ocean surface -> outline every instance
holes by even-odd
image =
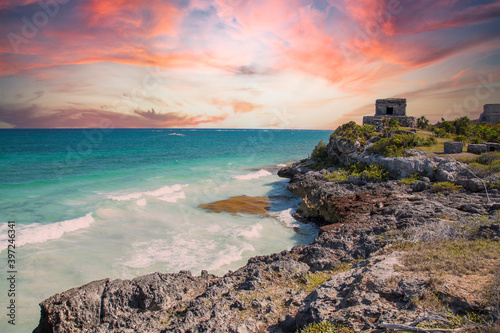
[[[318,233],[314,226],[296,222],[291,215],[301,200],[285,190],[288,180],[279,178],[275,173],[281,164],[307,157],[320,139],[327,140],[331,131],[285,130],[230,130],[176,129],[127,130],[76,129],[72,130],[0,130],[0,332],[30,332],[37,326],[40,313],[38,303],[55,293],[102,278],[127,279],[153,272],[175,272],[187,269],[198,275],[204,268],[217,276],[244,265],[251,256],[268,254],[311,242]],[[196,206],[242,194],[250,196],[273,196],[270,217],[223,213],[210,213]],[[12,286],[8,280],[8,221],[15,221],[15,284],[15,298],[7,295]],[[8,324],[9,303],[13,298],[16,306],[15,326]]]

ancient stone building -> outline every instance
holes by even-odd
[[[484,122],[493,123],[497,124],[500,120],[500,104],[485,104],[483,110],[483,112],[480,117],[479,120]]]
[[[376,112],[374,116],[363,116],[363,124],[370,124],[375,125],[379,130],[383,125],[384,119],[389,119],[394,118],[399,121],[400,126],[413,128],[416,127],[416,118],[411,116],[406,116],[406,99],[396,98],[392,98],[388,99],[380,99],[376,100]]]

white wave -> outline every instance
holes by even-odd
[[[143,207],[147,205],[147,202],[145,198],[144,198],[137,200],[136,203],[138,206]]]
[[[51,240],[60,238],[66,233],[89,227],[95,221],[90,212],[86,215],[79,218],[47,224],[34,223],[27,225],[16,225],[16,239],[15,243],[16,247],[32,243],[42,243]],[[0,229],[0,251],[5,250],[8,246],[8,227],[6,222]]]
[[[293,208],[289,208],[289,209],[281,211],[276,217],[285,227],[290,228],[295,228],[300,234],[309,235],[317,235],[318,229],[316,225],[312,223],[303,223],[296,220],[292,215],[297,211]]]
[[[177,202],[178,199],[185,199],[185,197],[186,197],[184,192],[177,192],[171,194],[159,197],[157,198],[160,200],[173,203]]]
[[[259,238],[263,229],[263,226],[259,223],[254,225],[248,230],[241,231],[238,235],[238,236],[242,236],[248,238]]]
[[[209,271],[216,270],[220,268],[225,265],[228,265],[243,258],[243,253],[248,251],[255,252],[255,248],[251,244],[245,243],[242,248],[233,245],[223,250],[218,253],[217,258],[208,268]]]
[[[277,167],[286,167],[286,164],[278,164]]]
[[[151,266],[157,263],[165,263],[170,267],[166,270],[181,270],[186,269],[190,270],[198,266],[202,266],[202,262],[205,258],[199,254],[204,253],[209,253],[214,250],[216,245],[214,241],[202,240],[184,239],[179,235],[171,241],[160,239],[153,240],[146,242],[138,242],[133,244],[134,253],[122,259],[121,265],[133,268],[143,268]]]
[[[168,202],[175,202],[179,199],[185,198],[185,194],[182,191],[183,188],[188,186],[188,184],[180,185],[182,184],[177,184],[169,186],[164,186],[155,190],[142,192],[135,192],[127,194],[111,194],[107,196],[110,199],[118,201],[126,201],[139,199],[136,203],[140,206],[145,206],[146,201],[144,200],[144,196],[149,196],[158,198],[160,200]]]
[[[284,226],[291,228],[298,227],[299,225],[298,221],[291,215],[295,213],[295,211],[293,208],[289,208],[289,209],[281,211],[276,217],[279,221],[283,223]]]
[[[258,171],[244,175],[233,176],[233,178],[240,180],[248,180],[255,179],[267,176],[272,175],[272,173],[266,170],[262,169]]]

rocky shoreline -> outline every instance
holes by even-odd
[[[57,294],[42,302],[40,324],[33,332],[293,332],[313,322],[329,321],[340,324],[355,331],[385,332],[384,323],[402,324],[423,315],[423,311],[414,302],[430,288],[429,282],[421,276],[396,269],[401,264],[401,251],[384,251],[388,245],[395,244],[411,237],[411,230],[448,221],[465,224],[472,219],[482,218],[491,222],[477,228],[475,237],[498,241],[500,237],[500,225],[496,214],[500,206],[500,193],[496,190],[489,191],[489,199],[474,177],[469,177],[461,164],[453,160],[417,154],[414,158],[381,162],[367,154],[347,150],[343,152],[330,152],[346,160],[369,160],[373,163],[385,164],[397,171],[399,177],[426,169],[429,175],[410,185],[401,184],[394,180],[381,182],[368,182],[364,181],[336,182],[328,181],[325,177],[331,170],[313,171],[309,161],[293,163],[281,169],[278,174],[290,179],[289,191],[303,198],[296,217],[302,220],[316,223],[321,229],[313,244],[293,247],[290,251],[251,258],[244,267],[220,277],[204,272],[199,276],[192,276],[188,270],[173,274],[155,273],[129,280],[101,280]],[[446,298],[449,308],[456,312],[473,311],[485,313],[482,304],[450,290]],[[430,188],[431,182],[443,179],[462,182],[466,191],[438,193]]]

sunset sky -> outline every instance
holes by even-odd
[[[363,115],[374,115],[376,98],[407,97],[409,115],[425,116],[434,122],[443,117],[448,120],[465,115],[477,120],[484,104],[500,102],[500,1],[452,0],[149,0],[142,1],[69,0],[0,0],[0,128],[146,127],[283,128],[335,129],[338,125],[350,120],[361,122]]]

